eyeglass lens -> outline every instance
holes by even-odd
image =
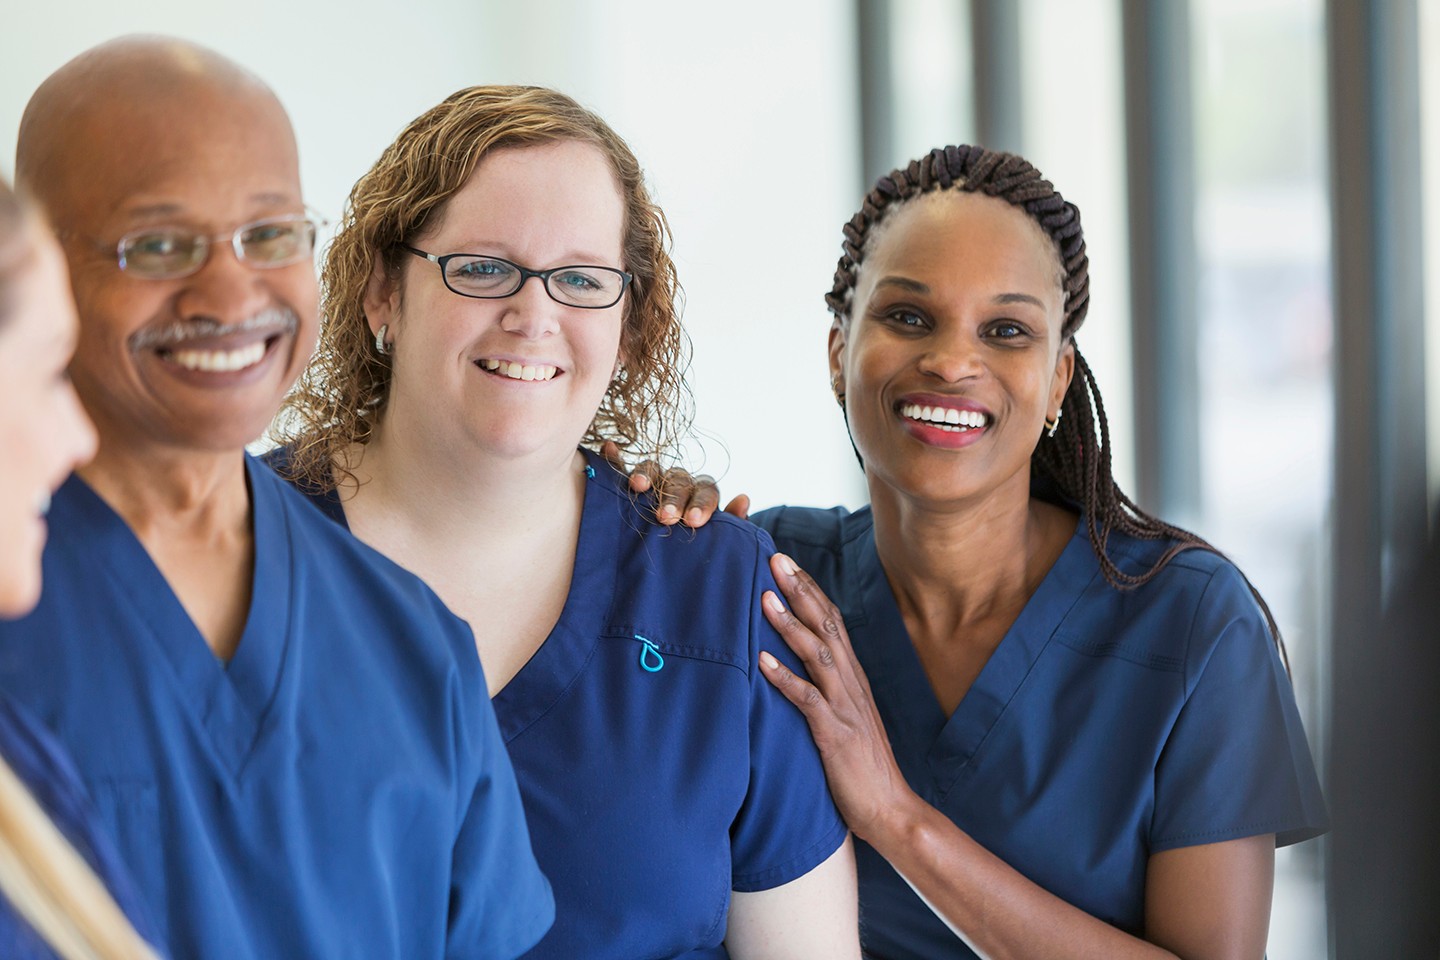
[[[516,265],[500,259],[475,256],[457,256],[448,259],[445,265],[445,281],[452,290],[462,295],[484,298],[499,298],[509,296],[518,291],[526,276]],[[624,274],[608,268],[587,266],[570,266],[558,268],[543,275],[547,291],[552,298],[562,303],[585,307],[606,307],[618,301],[624,289]]]
[[[129,233],[120,243],[120,262],[122,269],[142,276],[156,278],[176,278],[195,272],[206,260],[210,246],[217,239],[184,228],[162,227]],[[262,268],[283,266],[309,255],[313,249],[316,232],[315,224],[306,218],[261,221],[239,227],[230,239],[238,257],[254,267]]]

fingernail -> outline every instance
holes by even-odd
[[[773,612],[780,613],[785,613],[785,608],[779,597],[773,591],[766,591],[763,598],[765,603]]]
[[[782,570],[787,576],[793,576],[797,573],[799,569],[795,562],[785,554],[781,553],[776,554]]]
[[[686,514],[686,521],[688,525],[695,526],[701,522],[702,516],[702,511],[698,508],[691,508]]]
[[[676,517],[678,514],[678,508],[673,504],[666,503],[660,508],[660,515],[663,517],[668,519]]]
[[[767,652],[761,651],[759,657],[761,664],[767,669],[773,670],[778,668],[780,665],[778,661],[774,656]]]

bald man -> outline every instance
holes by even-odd
[[[302,201],[294,136],[279,100],[258,79],[211,51],[164,38],[128,38],[87,51],[45,80],[26,108],[20,132],[16,179],[44,204],[66,250],[82,328],[71,377],[100,434],[98,453],[53,499],[42,605],[24,621],[0,624],[0,688],[47,720],[69,748],[176,958],[483,958],[519,956],[543,935],[554,914],[549,888],[534,862],[513,775],[496,728],[470,631],[422,583],[344,533],[243,450],[268,424],[313,347],[316,331],[315,230]]]

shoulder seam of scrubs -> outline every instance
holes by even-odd
[[[1191,610],[1190,621],[1185,635],[1184,664],[1184,700],[1187,704],[1193,694],[1218,643],[1212,644],[1210,650],[1205,653],[1205,665],[1194,665],[1191,658],[1195,640],[1195,634],[1208,598],[1217,581],[1217,571],[1212,571]],[[1218,633],[1216,638],[1231,626],[1232,620]]]

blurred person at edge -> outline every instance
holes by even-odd
[[[312,259],[315,228],[302,203],[294,138],[284,109],[263,82],[210,50],[167,38],[125,38],[91,49],[59,69],[36,90],[21,121],[16,181],[43,204],[64,245],[80,323],[72,380],[99,433],[97,455],[57,490],[50,510],[44,593],[31,616],[0,625],[0,688],[54,731],[68,749],[173,955],[236,958],[322,957],[401,958],[515,957],[539,939],[553,919],[553,898],[531,852],[521,803],[468,630],[422,583],[327,521],[243,447],[262,432],[313,349],[318,293]]]
[[[529,958],[839,959],[859,956],[853,855],[803,720],[756,669],[760,646],[783,646],[760,610],[759,596],[771,588],[769,538],[753,526],[723,516],[691,535],[656,526],[594,449],[606,438],[622,437],[627,453],[664,454],[686,429],[685,348],[667,229],[631,149],[603,120],[563,94],[537,87],[483,86],[460,90],[412,122],[356,185],[323,269],[325,323],[314,362],[287,406],[289,434],[275,461],[329,516],[421,576],[472,625],[526,807],[536,853],[556,892],[557,923]]]
[[[0,955],[10,960],[154,960],[160,953],[150,945],[146,913],[87,799],[82,784],[59,744],[17,704],[0,695],[0,931]],[[41,556],[46,534],[44,515],[51,494],[75,466],[94,454],[95,437],[65,373],[75,342],[75,317],[61,252],[40,219],[25,209],[7,184],[0,180],[0,379],[5,403],[0,404],[0,449],[5,452],[0,474],[0,619],[28,614],[41,595]]]
[[[1257,958],[1266,950],[1276,845],[1304,841],[1325,829],[1323,803],[1270,614],[1241,573],[1204,540],[1144,513],[1114,485],[1101,393],[1074,342],[1089,301],[1088,261],[1078,212],[1022,158],[973,147],[949,147],[883,177],[845,229],[844,252],[827,303],[836,317],[828,340],[832,385],[866,475],[872,505],[859,511],[778,508],[755,517],[786,553],[772,562],[793,609],[767,595],[772,621],[806,663],[808,681],[765,654],[763,668],[811,722],[838,805],[856,836],[865,950],[874,958]]]

